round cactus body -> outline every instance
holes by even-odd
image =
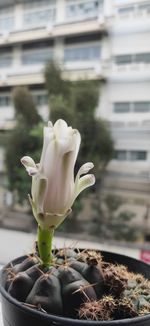
[[[150,313],[150,281],[145,279],[142,275],[129,272],[125,266],[121,265],[117,265],[110,263],[105,263],[99,253],[95,251],[81,251],[70,249],[53,250],[53,260],[50,267],[42,267],[38,253],[32,255],[25,258],[22,262],[7,268],[5,278],[5,287],[10,295],[29,307],[39,310],[46,313],[54,314],[60,316],[90,320],[110,320],[124,318],[130,318]]]
[[[101,257],[99,254],[97,257],[97,261],[88,261],[87,257],[90,258],[91,253],[77,252],[71,249],[65,249],[54,252],[53,257],[53,262],[51,267],[47,269],[43,269],[40,264],[39,257],[35,255],[32,255],[28,257],[20,263],[8,269],[6,287],[9,294],[18,300],[26,304],[37,308],[49,313],[76,318],[81,305],[88,300],[96,300],[101,298],[103,294],[103,274],[100,267]]]

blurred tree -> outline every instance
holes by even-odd
[[[30,155],[37,162],[40,156],[39,152],[42,146],[42,121],[40,117],[37,112],[32,96],[29,91],[26,87],[18,87],[14,89],[12,98],[14,103],[16,123],[14,129],[10,131],[7,142],[6,147],[6,164],[8,180],[8,186],[10,191],[17,191],[18,202],[22,202],[26,198],[25,196],[30,192],[31,184],[31,179],[23,168],[20,162],[21,157],[25,155]]]
[[[32,96],[28,88],[24,87],[15,87],[12,94],[12,99],[14,104],[15,110],[15,114],[17,121],[19,121],[23,119],[23,124],[24,122],[27,126],[31,126],[31,127],[37,124],[41,121],[41,119],[38,113]]]
[[[56,63],[50,61],[45,68],[45,83],[49,96],[50,118],[53,122],[60,118],[65,119],[69,125],[75,126],[80,132],[82,136],[82,142],[77,164],[76,167],[76,172],[80,166],[86,162],[91,161],[94,163],[94,173],[96,176],[96,183],[95,187],[90,188],[88,192],[95,191],[95,194],[100,194],[101,178],[105,169],[113,154],[113,143],[109,129],[106,121],[96,118],[95,111],[98,105],[100,85],[100,81],[80,81],[72,82],[63,80],[60,69]],[[73,212],[75,218],[82,208],[82,205],[75,205]],[[82,199],[82,195],[78,201]]]
[[[96,201],[94,202],[93,207],[95,212],[95,216],[90,223],[89,228],[92,234],[96,234],[98,236],[102,239],[113,239],[123,241],[123,240],[128,241],[134,241],[138,239],[140,235],[140,231],[138,227],[133,222],[136,216],[134,213],[128,210],[122,210],[121,207],[124,203],[121,197],[113,194],[109,194],[104,197],[99,210],[98,202]]]
[[[99,97],[100,83],[99,81],[80,81],[72,82],[63,80],[60,69],[56,63],[50,61],[45,68],[45,81],[47,90],[49,95],[50,119],[54,122],[61,117],[65,119],[69,125],[75,126],[81,132],[82,137],[81,149],[79,159],[81,165],[86,161],[92,160],[95,164],[95,170],[98,175],[99,171],[104,169],[112,157],[113,153],[113,143],[107,122],[95,116],[95,110],[98,104]]]

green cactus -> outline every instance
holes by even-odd
[[[6,269],[5,282],[5,287],[9,294],[26,305],[43,312],[50,313],[73,318],[77,318],[89,320],[110,320],[140,316],[150,313],[150,281],[146,280],[142,275],[129,272],[125,266],[104,262],[100,253],[93,251],[85,250],[81,251],[70,248],[66,248],[53,251],[53,254],[50,267],[44,266],[41,262],[38,251],[22,260],[23,261],[13,266],[11,265]]]

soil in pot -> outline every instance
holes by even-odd
[[[53,265],[48,269],[43,269],[41,265],[37,253],[22,258],[13,262],[3,270],[2,278],[2,282],[5,289],[10,296],[21,302],[24,307],[29,307],[46,314],[51,314],[64,317],[92,321],[107,321],[141,317],[150,315],[150,269],[146,270],[143,277],[143,264],[138,261],[138,268],[136,267],[135,260],[124,256],[123,265],[121,257],[123,256],[118,255],[117,259],[112,259],[112,254],[104,253],[104,257],[99,252],[87,250],[60,249],[62,250],[56,250],[53,254]]]

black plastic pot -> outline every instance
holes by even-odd
[[[1,279],[1,284],[0,288],[2,305],[2,312],[3,316],[4,326],[68,326],[66,325],[73,326],[77,325],[80,326],[130,326],[150,326],[150,314],[145,316],[119,320],[107,321],[88,321],[73,319],[65,318],[48,314],[38,311],[36,311],[23,305],[8,294],[4,287],[5,285],[4,279],[5,269],[7,266],[2,270]],[[136,273],[140,273],[150,280],[150,265],[148,265],[135,259],[126,256],[108,252],[101,251],[105,261],[109,262],[122,264],[128,267],[129,270]],[[18,263],[22,261],[25,257],[19,257],[12,262]]]

